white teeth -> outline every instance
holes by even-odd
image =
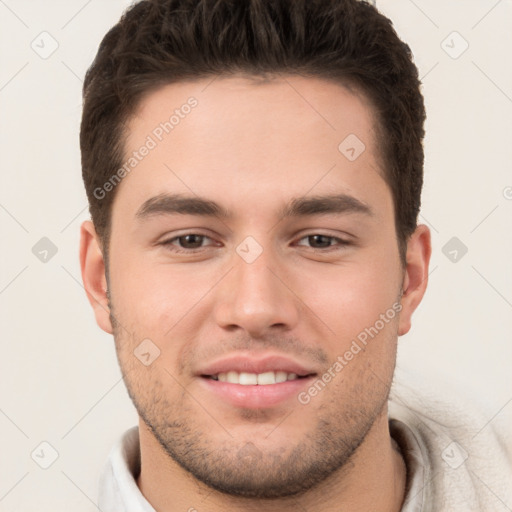
[[[276,372],[276,378],[275,376],[276,383],[278,383],[285,382],[287,379],[287,373],[283,371],[280,371]]]
[[[229,371],[226,375],[226,381],[230,383],[239,383],[239,377],[238,373],[233,371]]]
[[[294,373],[287,373],[283,371],[276,371],[278,372],[271,371],[258,374],[243,372],[239,373],[235,371],[228,371],[230,372],[220,373],[216,376],[216,380],[223,382],[226,382],[234,384],[249,385],[266,385],[280,383],[290,380],[295,380],[299,377]]]
[[[256,374],[242,372],[242,373],[239,374],[239,384],[246,385],[254,385],[258,384],[258,375]]]
[[[269,372],[262,373],[257,375],[257,381],[258,385],[276,384],[276,377],[274,372],[271,371]]]

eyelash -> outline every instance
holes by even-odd
[[[168,248],[172,252],[193,254],[205,248],[203,247],[189,249],[179,248],[173,245],[173,242],[185,237],[194,235],[204,239],[211,238],[206,235],[191,232],[174,237],[159,244]],[[311,248],[316,251],[327,252],[334,250],[339,250],[344,247],[351,245],[351,243],[340,238],[329,235],[325,235],[320,233],[315,233],[306,235],[299,239],[299,241],[311,237],[318,236],[337,241],[340,247],[334,247],[332,244],[325,248]]]

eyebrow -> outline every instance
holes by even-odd
[[[215,217],[226,219],[233,218],[233,213],[215,202],[201,197],[185,196],[181,194],[160,194],[145,201],[138,210],[135,217],[141,221],[153,216],[178,214]],[[345,194],[335,194],[333,195],[322,195],[293,198],[288,204],[279,210],[278,215],[279,220],[290,217],[301,217],[326,214],[350,214],[354,213],[373,216],[373,211],[368,204],[352,196]]]

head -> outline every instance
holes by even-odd
[[[80,137],[83,175],[93,221],[82,226],[81,264],[84,282],[99,325],[115,337],[117,355],[129,393],[144,424],[173,461],[204,483],[228,494],[268,498],[294,494],[306,490],[347,465],[377,423],[383,419],[394,368],[397,337],[410,329],[411,316],[425,292],[430,246],[428,228],[417,225],[423,170],[424,104],[409,47],[398,38],[390,21],[367,3],[355,0],[160,1],[135,3],[105,36],[84,82],[84,105]],[[232,369],[298,370],[302,378],[279,384],[278,399],[223,390],[216,377]]]

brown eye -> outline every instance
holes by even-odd
[[[314,249],[325,249],[341,247],[349,245],[349,242],[336,237],[320,234],[314,234],[303,237],[301,240],[307,240],[310,247]],[[298,245],[304,245],[303,243]]]
[[[177,237],[181,247],[184,248],[192,249],[201,247],[204,237],[203,235],[192,234],[188,234],[183,236]]]
[[[333,237],[329,237],[324,235],[310,235],[307,237],[310,244],[315,248],[323,248],[331,246],[331,242],[333,239]]]
[[[190,233],[171,238],[161,243],[165,247],[174,252],[190,252],[207,247],[207,245],[203,245],[204,240],[212,240],[205,235],[194,233]]]

